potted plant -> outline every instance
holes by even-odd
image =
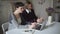
[[[48,19],[47,24],[48,25],[52,24],[52,14],[54,11],[54,9],[50,7],[46,8],[46,11],[48,15]]]

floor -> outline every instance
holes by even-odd
[[[3,33],[1,26],[0,27],[0,34],[4,34]]]

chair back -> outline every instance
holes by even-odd
[[[7,22],[3,24],[2,23],[2,28],[4,34],[7,30],[8,32],[9,23]]]

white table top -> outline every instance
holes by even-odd
[[[60,23],[56,23],[50,27],[47,28],[41,31],[38,31],[36,30],[35,34],[39,33],[40,34],[60,34]]]
[[[35,31],[34,30],[35,29],[12,29],[14,30],[7,31],[6,34],[30,34]],[[25,32],[25,30],[33,30],[32,32]]]
[[[33,34],[60,34],[60,23],[56,23],[50,27],[47,28],[41,31],[39,30],[35,30],[35,33]],[[8,31],[7,30],[6,34],[30,34],[30,32],[26,32],[28,33],[24,32],[25,29],[13,29]]]

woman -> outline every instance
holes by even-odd
[[[34,12],[32,5],[32,3],[28,2],[27,2],[25,6],[26,6],[26,11],[28,14],[32,14],[29,16],[31,18],[29,19],[28,17],[29,20],[31,22],[30,20],[33,19],[32,20],[33,22],[31,26],[29,27],[32,28],[34,27],[35,29],[38,22],[38,24],[41,23],[43,20],[42,16],[41,18],[39,18],[37,17]]]
[[[14,14],[16,17],[17,21],[19,21],[20,16],[21,18],[21,25],[31,24],[29,28],[35,28],[37,24],[37,23],[41,23],[42,22],[42,18],[38,19],[35,14],[33,8],[32,10],[32,6],[31,3],[28,3],[26,8],[28,9],[24,9],[24,4],[22,2],[18,2],[15,4],[16,10],[15,9]]]

